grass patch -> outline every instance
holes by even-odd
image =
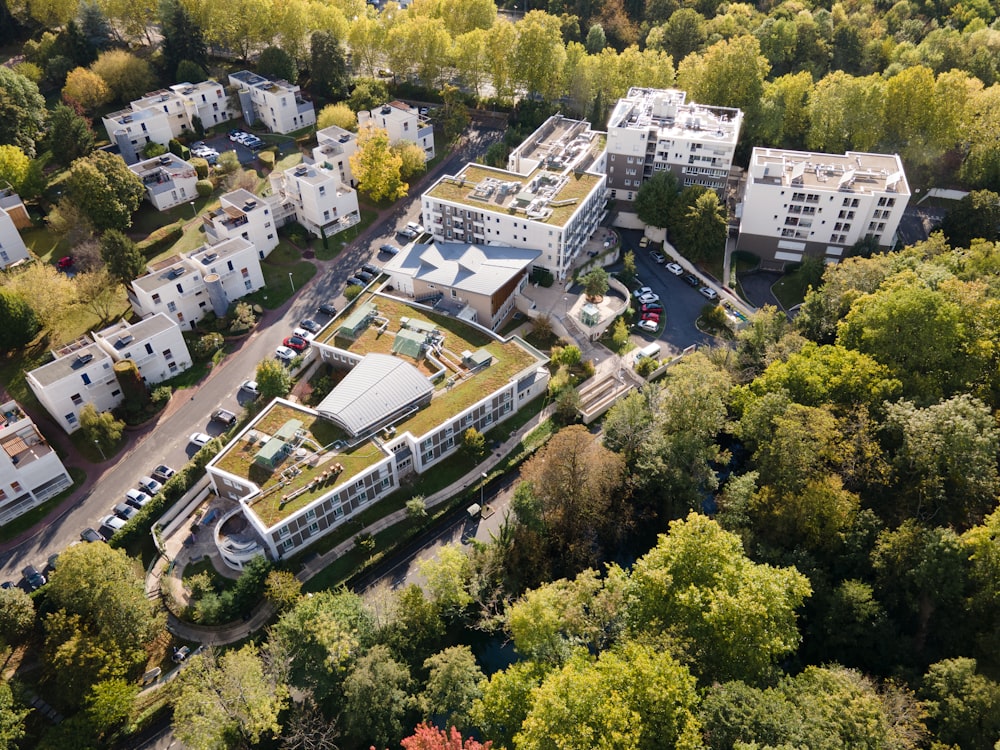
[[[378,216],[378,212],[368,207],[361,207],[359,223],[327,239],[328,248],[323,246],[323,242],[314,240],[312,244],[317,260],[329,260],[334,258],[350,243],[357,239],[359,235],[374,223]]]
[[[800,269],[785,275],[772,286],[772,292],[784,309],[787,310],[803,302],[809,283],[807,277]]]
[[[501,328],[497,333],[502,337],[507,337],[528,320],[522,313],[515,313]]]
[[[296,291],[313,278],[317,271],[316,267],[310,262],[302,259],[299,250],[283,239],[267,258],[261,262],[261,266],[266,286],[247,296],[242,299],[252,305],[256,304],[266,309],[275,309],[285,303],[293,294],[292,283]],[[290,284],[289,273],[292,280]]]
[[[43,520],[53,511],[85,481],[87,476],[85,471],[76,467],[69,467],[68,471],[74,483],[70,487],[24,514],[0,526],[0,542],[6,542],[31,528],[36,524]]]
[[[53,263],[60,258],[71,254],[72,247],[67,240],[51,230],[47,226],[37,227],[22,230],[21,235],[28,249],[44,263]]]

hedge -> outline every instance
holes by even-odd
[[[151,233],[148,237],[137,244],[138,250],[148,257],[156,255],[175,243],[183,236],[183,226],[176,224],[165,226],[160,228]]]

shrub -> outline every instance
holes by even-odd
[[[352,284],[347,287],[344,292],[344,296],[349,302],[352,301],[362,294],[364,290],[361,286]]]
[[[648,357],[642,357],[635,363],[635,370],[641,377],[647,377],[660,366],[660,362],[657,359]]]
[[[539,285],[545,288],[548,288],[552,286],[554,282],[554,276],[550,271],[540,268],[534,268],[530,277],[530,281]]]
[[[168,386],[159,386],[152,391],[151,398],[151,403],[158,409],[163,408],[169,400],[172,394],[172,389]]]
[[[199,197],[205,198],[211,195],[214,190],[214,185],[210,179],[199,179],[196,183],[196,191]]]
[[[158,157],[166,153],[167,149],[162,144],[152,141],[151,141],[145,145],[142,150],[142,156],[147,159]]]
[[[292,243],[298,245],[303,245],[309,242],[309,234],[305,227],[296,221],[292,221],[284,225],[282,230]]]
[[[258,154],[258,158],[264,168],[269,170],[273,169],[275,162],[275,154],[271,151],[263,151]]]
[[[177,224],[172,224],[158,229],[153,232],[144,240],[138,243],[137,246],[142,253],[147,257],[155,256],[163,250],[178,241],[183,235],[183,227]]]
[[[244,301],[239,301],[234,304],[230,314],[230,332],[235,333],[242,333],[252,328],[256,323],[256,317],[250,304]]]
[[[207,179],[209,172],[209,165],[206,159],[195,157],[190,160],[191,165],[195,168],[198,179],[203,180]]]
[[[213,356],[224,344],[224,337],[219,333],[215,332],[211,332],[199,338],[195,346],[195,356],[203,359],[207,359]]]

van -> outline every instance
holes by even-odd
[[[654,342],[640,349],[637,359],[644,357],[655,359],[659,357],[661,350],[660,344]]]

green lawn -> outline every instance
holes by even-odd
[[[21,231],[21,235],[28,249],[44,263],[53,263],[60,258],[70,254],[71,247],[69,242],[52,231],[47,226],[41,227],[35,227]]]
[[[316,274],[317,269],[311,262],[301,259],[301,252],[285,240],[281,240],[279,244],[261,264],[266,286],[243,299],[251,304],[258,304],[267,309],[275,309],[285,303],[293,295],[292,284],[297,291]]]
[[[803,302],[809,282],[800,269],[785,275],[774,284],[772,291],[784,309],[787,310]]]

